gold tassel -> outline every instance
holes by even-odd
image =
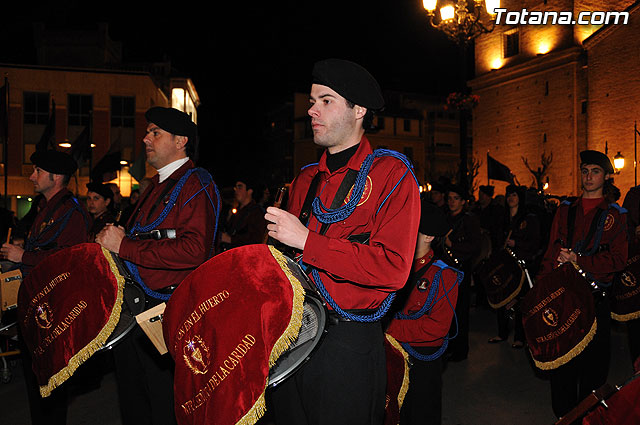
[[[105,343],[114,330],[120,319],[121,309],[123,298],[124,278],[120,273],[109,251],[102,247],[102,252],[109,264],[112,272],[117,281],[117,293],[114,307],[106,324],[96,337],[77,353],[69,359],[68,364],[58,372],[48,379],[48,383],[40,387],[40,393],[42,397],[46,397],[50,395],[53,390],[62,384],[73,375],[77,368],[90,358],[95,352],[102,348]]]

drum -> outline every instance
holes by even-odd
[[[326,304],[315,288],[313,283],[302,270],[299,265],[289,258],[285,256],[288,269],[301,282],[305,292],[303,307],[302,325],[298,336],[270,369],[269,376],[269,387],[274,388],[296,372],[304,363],[308,361],[323,337],[328,321],[328,315]]]
[[[17,319],[22,331],[22,338],[31,355],[33,368],[40,388],[40,394],[44,397],[72,376],[76,369],[102,347],[119,323],[123,294],[124,280],[109,251],[102,249],[97,243],[86,243],[73,246],[51,254],[30,271],[20,286],[18,297]]]
[[[125,265],[117,254],[110,252],[111,258],[121,274],[124,278],[123,297],[120,316],[119,320],[115,328],[108,338],[104,345],[99,350],[103,351],[111,349],[117,345],[137,324],[135,316],[146,310],[146,295],[139,285],[134,281]]]
[[[166,347],[175,362],[174,389],[175,411],[178,424],[214,423],[219,424],[255,423],[266,410],[265,391],[282,383],[304,364],[313,354],[323,336],[329,319],[324,304],[305,274],[295,262],[273,247],[264,244],[237,247],[218,254],[197,268],[182,281],[167,303],[163,318],[163,333]]]
[[[477,274],[483,285],[489,304],[492,308],[497,309],[507,305],[520,294],[526,276],[525,271],[521,263],[509,248],[505,248],[495,252],[479,267]]]
[[[536,284],[522,299],[521,306],[524,330],[528,346],[536,366],[543,370],[555,369],[568,362],[583,351],[595,334],[596,326],[595,307],[590,285],[576,263],[564,263],[548,274],[537,280]]]
[[[639,318],[640,316],[640,252],[630,253],[625,269],[622,272],[615,275],[613,284],[611,290],[611,316],[614,320],[623,322]]]

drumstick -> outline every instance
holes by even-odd
[[[9,244],[10,242],[11,237],[12,229],[13,228],[9,227],[7,236],[6,243]]]
[[[504,250],[507,246],[507,241],[509,240],[512,233],[512,229],[511,229],[508,234],[505,240],[505,242],[503,248]]]
[[[276,194],[275,199],[273,206],[273,207],[280,208],[281,205],[285,194],[287,190],[287,186],[283,186],[278,189],[278,190]],[[263,239],[263,243],[265,244],[267,243],[269,238],[268,231],[269,230],[266,230]]]

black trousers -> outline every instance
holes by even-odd
[[[161,356],[139,326],[135,326],[132,331],[113,348],[114,362],[118,393],[123,425],[160,425],[164,424],[171,425],[176,424],[174,409],[173,388],[173,376],[174,364],[169,354]]]
[[[443,365],[442,356],[437,359],[432,361],[421,361],[411,357],[412,364],[409,373],[409,387],[402,406],[400,417],[400,425],[440,425],[442,413],[442,377]],[[415,347],[413,348],[421,354],[432,354],[437,351],[440,347]]]
[[[509,313],[504,306],[496,310],[498,332],[498,336],[503,339],[508,339],[510,331],[509,328]],[[514,306],[514,341],[519,341],[524,342],[525,340],[524,330],[522,320],[522,314],[519,303]]]
[[[567,414],[594,390],[605,384],[608,376],[611,352],[610,351],[610,334],[611,322],[609,302],[608,296],[595,296],[595,306],[597,325],[597,330],[593,339],[579,355],[564,365],[551,371],[550,379],[552,402],[552,407],[555,415],[559,418]]]
[[[274,410],[273,416],[277,425],[379,425],[383,423],[384,416],[386,385],[386,366],[382,326],[380,322],[367,323],[349,322],[340,322],[335,325],[330,325],[323,339],[308,361],[292,376],[271,391],[271,403]]]

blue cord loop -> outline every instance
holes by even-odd
[[[214,242],[217,230],[220,207],[220,197],[218,189],[209,173],[205,170],[201,168],[194,168],[188,170],[181,178],[173,189],[168,201],[158,218],[148,225],[143,226],[137,221],[129,232],[129,237],[133,238],[135,233],[139,233],[148,232],[157,228],[166,218],[175,205],[177,198],[190,175],[195,172],[200,181],[201,187],[196,193],[183,204],[183,206],[190,202],[199,192],[204,191],[208,198],[210,203],[214,209],[215,218],[214,233]],[[160,300],[166,301],[170,298],[171,294],[166,294],[155,291],[148,287],[143,281],[141,277],[137,266],[128,260],[123,260],[134,279],[140,286],[147,295]],[[208,193],[206,189],[209,184],[213,185],[218,200],[217,206],[213,205],[213,201]],[[210,258],[214,247],[212,243],[209,253]]]
[[[458,330],[457,316],[455,312],[455,308],[452,304],[448,296],[449,291],[460,284],[464,277],[464,273],[461,271],[449,266],[441,260],[438,260],[432,264],[440,269],[435,274],[432,284],[429,289],[429,293],[424,304],[418,312],[412,314],[406,315],[400,312],[396,313],[394,318],[400,320],[415,320],[430,312],[433,307],[437,303],[443,298],[447,299],[449,305],[453,311],[456,328],[456,334],[451,337],[447,335],[443,339],[443,344],[436,352],[428,355],[419,353],[407,343],[401,343],[402,347],[413,357],[422,361],[432,361],[440,357],[446,350],[449,341],[457,336]],[[446,267],[456,273],[456,282],[447,290],[441,280],[441,276],[442,272]],[[433,301],[441,285],[445,291],[443,296]]]
[[[385,198],[375,214],[377,214],[382,206],[389,198],[409,171],[418,185],[418,180],[413,171],[413,166],[406,156],[395,151],[386,149],[375,149],[372,154],[367,155],[360,168],[352,189],[352,194],[349,201],[345,204],[333,210],[324,206],[319,197],[316,197],[312,203],[312,211],[314,215],[320,223],[335,223],[344,220],[353,213],[363,194],[368,174],[375,158],[383,156],[391,156],[398,159],[407,166],[407,170]],[[396,296],[395,292],[390,293],[374,313],[367,315],[357,315],[346,311],[339,307],[328,292],[325,287],[315,266],[312,270],[312,275],[318,290],[327,302],[338,314],[352,321],[361,322],[373,322],[381,319],[387,312]],[[306,270],[309,265],[300,264]]]
[[[57,230],[53,236],[47,240],[43,242],[37,242],[37,234],[33,237],[28,239],[25,244],[25,250],[30,251],[36,248],[46,246],[50,244],[57,239],[68,223],[74,211],[79,210],[85,221],[85,225],[86,225],[88,229],[88,221],[84,214],[82,214],[82,210],[79,205],[79,203],[75,197],[70,197],[74,204],[63,216],[51,223],[47,228],[49,228],[59,223],[60,223]],[[40,234],[44,233],[46,229],[39,233]]]

